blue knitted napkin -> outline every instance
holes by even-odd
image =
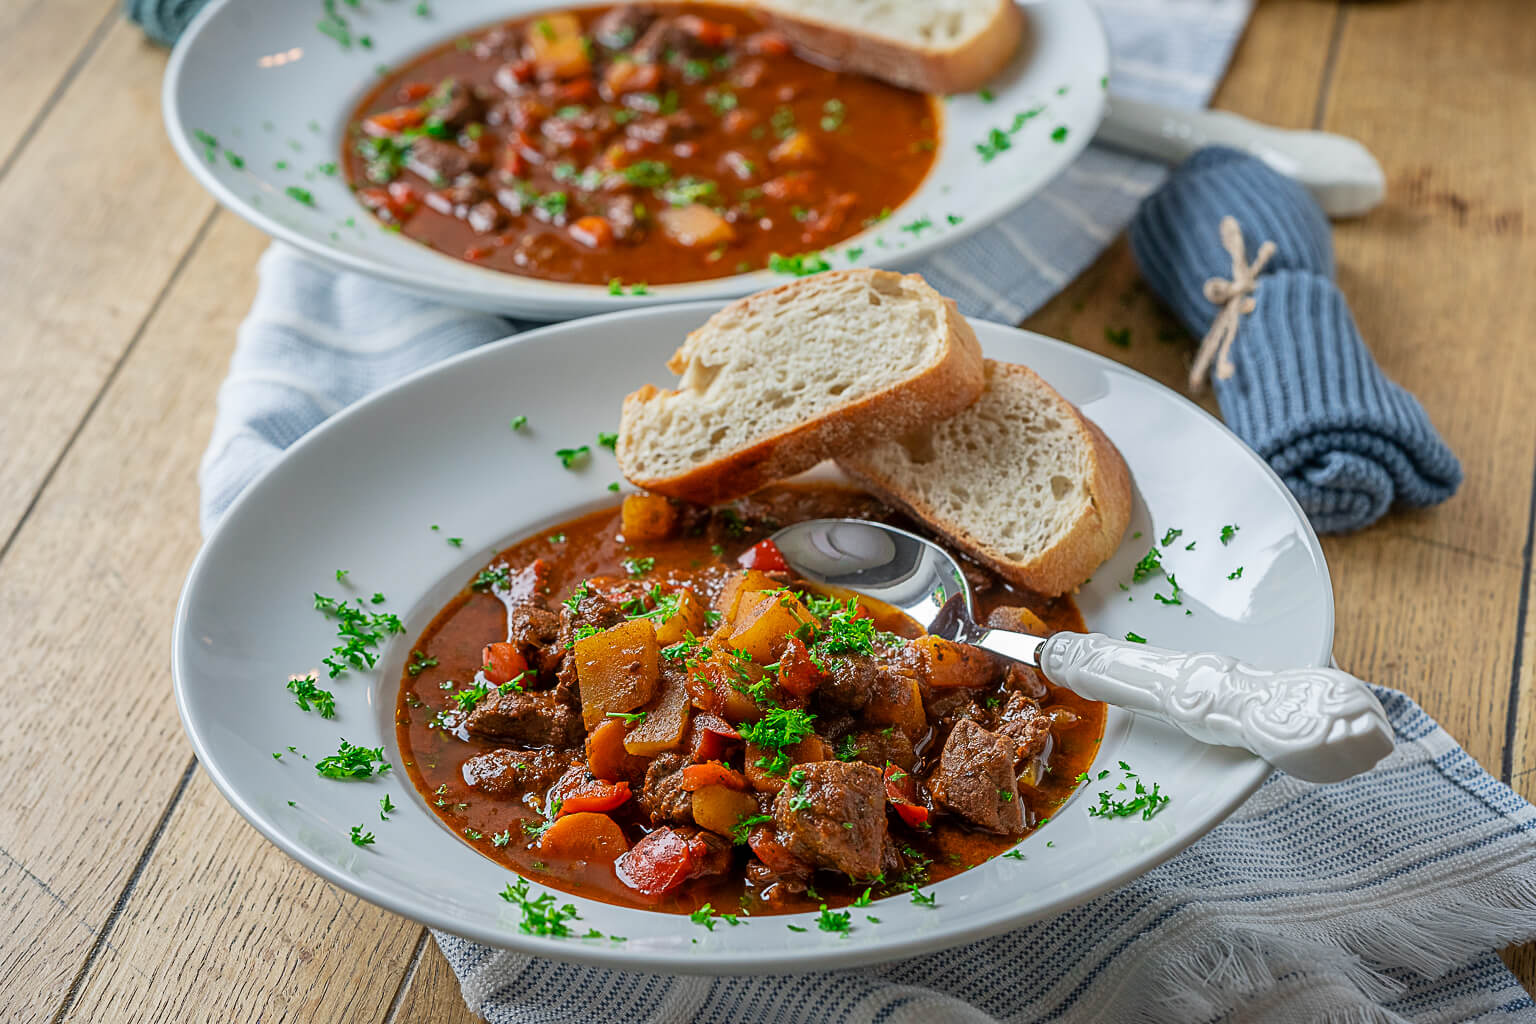
[[[1273,243],[1273,254],[1256,279],[1252,312],[1239,316],[1230,351],[1230,377],[1212,374],[1221,411],[1228,425],[1275,468],[1320,532],[1343,532],[1369,526],[1395,505],[1421,507],[1441,503],[1454,493],[1463,477],[1459,463],[1437,433],[1418,401],[1383,374],[1366,347],[1335,280],[1329,221],[1304,189],[1257,159],[1232,149],[1213,147],[1198,152],[1176,170],[1165,185],[1142,204],[1130,226],[1130,243],[1145,280],[1195,336],[1207,335],[1222,308],[1204,293],[1209,279],[1232,280],[1234,258],[1223,245],[1221,221],[1232,217],[1251,261],[1264,242]]]

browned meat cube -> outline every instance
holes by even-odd
[[[775,798],[773,809],[782,842],[790,853],[821,868],[839,871],[855,879],[870,878],[879,872],[887,825],[884,807],[885,795],[881,770],[860,762],[821,761],[800,765],[796,770],[805,773],[802,785],[787,784]]]
[[[887,764],[894,764],[905,771],[910,771],[915,763],[915,755],[913,745],[904,732],[893,726],[878,730],[865,730],[847,734],[834,745],[839,752],[851,751],[851,759],[865,762],[883,770]]]
[[[610,50],[623,50],[635,43],[655,19],[656,13],[646,5],[627,4],[615,7],[596,21],[591,28],[591,36],[603,47]]]
[[[568,746],[580,741],[583,731],[580,715],[552,692],[502,692],[497,691],[482,700],[469,715],[465,723],[467,731],[482,738],[527,746]]]
[[[427,136],[423,136],[413,140],[408,165],[409,169],[436,184],[445,185],[453,183],[455,179],[471,170],[471,155],[455,144]]]
[[[523,793],[544,791],[570,766],[571,758],[546,750],[514,750],[502,748],[467,759],[461,767],[461,772],[466,784],[493,797],[515,799]]]
[[[507,612],[507,636],[509,641],[517,646],[530,665],[542,672],[554,670],[559,666],[564,654],[557,644],[560,631],[560,616],[534,601],[524,601],[509,605]]]
[[[962,719],[955,724],[943,749],[939,765],[929,783],[936,803],[985,830],[1006,835],[1016,835],[1024,832],[1024,821],[1015,772],[1015,745],[1012,740],[988,731],[969,719]]]
[[[695,824],[692,812],[692,794],[682,789],[682,769],[688,765],[690,759],[680,754],[661,754],[648,767],[641,790],[636,799],[638,805],[647,812],[652,823]]]

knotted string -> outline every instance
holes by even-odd
[[[1232,280],[1211,277],[1204,282],[1203,293],[1208,302],[1222,307],[1202,341],[1189,376],[1189,389],[1199,391],[1205,387],[1211,364],[1215,361],[1217,379],[1229,380],[1236,370],[1230,358],[1230,350],[1236,338],[1242,316],[1253,312],[1257,304],[1252,294],[1257,288],[1257,277],[1277,249],[1272,241],[1263,241],[1251,265],[1247,262],[1245,244],[1240,226],[1235,218],[1229,215],[1220,220],[1219,230],[1222,244],[1232,258]]]

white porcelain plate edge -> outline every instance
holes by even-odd
[[[562,6],[553,0],[464,0],[432,5],[430,18],[418,18],[408,0],[360,0],[359,7],[338,7],[371,42],[346,48],[314,27],[323,10],[318,0],[214,0],[195,17],[170,56],[162,92],[162,112],[170,140],[186,167],[219,202],[263,231],[333,265],[371,275],[415,292],[464,306],[539,319],[554,319],[671,302],[738,297],[787,280],[765,270],[711,281],[651,287],[645,295],[611,295],[605,286],[556,283],[497,272],[456,260],[383,229],[354,198],[339,175],[323,171],[338,158],[347,118],[380,67],[397,64],[434,43],[509,17]],[[915,194],[886,220],[826,251],[833,267],[867,265],[906,268],[985,227],[1032,196],[1066,168],[1088,143],[1104,113],[1109,49],[1096,13],[1082,0],[1044,0],[1023,5],[1031,29],[1027,44],[989,89],[990,101],[974,93],[941,100],[944,121],[935,168]],[[976,150],[994,128],[1005,132],[1011,146],[985,162]]]
[[[582,473],[562,470],[552,451],[611,427],[620,395],[657,374],[675,339],[706,317],[714,303],[599,317],[551,327],[456,357],[363,400],[307,435],[238,498],[196,559],[178,607],[172,654],[178,706],[200,762],[235,808],[283,851],[334,883],[393,911],[478,941],[542,956],[626,969],[713,974],[820,970],[888,960],[963,943],[1057,913],[1148,871],[1217,824],[1261,783],[1269,767],[1246,754],[1197,745],[1157,724],[1113,712],[1097,764],[1108,769],[1124,758],[1174,798],[1152,821],[1089,819],[1094,784],[1019,847],[1026,860],[996,859],[934,886],[934,910],[897,899],[877,901],[878,926],[858,918],[847,938],[815,930],[813,916],[764,918],[707,932],[684,919],[571,897],[586,927],[629,941],[553,939],[519,933],[517,911],[495,895],[513,876],[449,833],[397,769],[378,781],[338,782],[316,776],[313,759],[334,751],[339,737],[388,750],[398,765],[392,722],[399,671],[411,642],[461,582],[503,545],[614,499],[605,483],[617,473],[604,452]],[[1090,627],[1114,633],[1134,629],[1166,647],[1214,646],[1261,664],[1327,663],[1333,632],[1332,592],[1317,539],[1278,478],[1224,427],[1190,402],[1133,371],[1065,344],[990,323],[975,324],[989,355],[1031,364],[1101,424],[1125,453],[1137,483],[1135,534],[1078,596]],[[407,633],[390,644],[377,672],[334,683],[341,714],[331,723],[294,709],[282,684],[289,673],[311,668],[332,644],[332,627],[308,605],[311,591],[337,593],[336,568],[347,568],[359,594],[380,589],[406,621]],[[1182,606],[1154,601],[1155,583],[1119,590],[1134,563],[1171,528],[1185,531],[1162,550],[1181,578]],[[379,839],[365,850],[350,844],[347,827],[360,822]],[[400,810],[380,823],[376,802],[387,791]],[[507,418],[529,414],[529,433],[508,431]],[[1218,536],[1228,522],[1240,528],[1228,546]],[[466,537],[462,549],[443,543],[449,533]]]

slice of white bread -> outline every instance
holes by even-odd
[[[840,69],[856,71],[919,91],[942,94],[973,91],[986,83],[1005,67],[1019,46],[1024,30],[1024,17],[1014,0],[756,0],[755,6],[769,14],[771,22],[797,49]]]
[[[953,305],[918,276],[871,269],[852,269],[809,276],[731,303],[688,336],[667,365],[680,379],[676,390],[661,391],[647,384],[624,401],[616,452],[622,473],[637,486],[703,504],[727,500],[812,467],[820,461],[954,415],[976,399],[983,389],[983,360],[975,334]]]
[[[1131,480],[1122,456],[1102,432],[1028,367],[986,360],[987,389],[979,400],[954,418],[873,447],[839,456],[838,465],[867,488],[947,536],[954,544],[1014,584],[1052,597],[1076,588],[1117,549],[1131,516]]]

